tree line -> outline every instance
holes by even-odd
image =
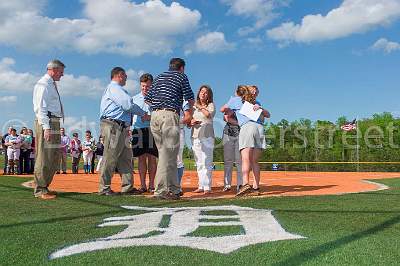
[[[279,170],[322,171],[400,171],[400,164],[357,164],[357,162],[400,162],[400,119],[394,117],[390,112],[378,113],[371,117],[358,120],[356,124],[357,130],[345,131],[340,128],[348,121],[346,117],[340,117],[334,122],[322,120],[312,121],[308,119],[301,119],[290,122],[284,119],[276,124],[272,123],[265,126],[265,133],[268,146],[263,152],[260,161],[265,162],[314,162],[305,164],[278,164]],[[222,139],[217,137],[215,141],[214,162],[223,162],[223,150]],[[191,150],[185,146],[184,157],[189,159],[193,158]],[[354,162],[354,164],[318,164],[318,162]],[[272,163],[261,164],[262,170],[272,170]]]

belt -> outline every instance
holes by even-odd
[[[52,113],[48,111],[47,114],[48,117],[51,118],[56,118],[60,119],[61,117],[56,116]]]
[[[117,124],[123,128],[125,128],[129,126],[130,125],[128,125],[123,121],[115,119],[110,118],[103,116],[99,118],[102,120],[105,120],[116,123]]]
[[[154,108],[153,111],[163,111],[161,110],[166,111],[170,111],[175,113],[179,115],[179,113],[176,109],[168,108]]]

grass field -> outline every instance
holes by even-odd
[[[398,265],[400,260],[400,179],[378,181],[392,188],[383,191],[337,196],[251,198],[245,199],[167,202],[148,199],[140,196],[102,197],[92,194],[61,193],[56,201],[41,201],[34,198],[30,189],[22,187],[21,183],[30,179],[0,176],[0,265],[104,265],[108,264],[119,265],[293,265],[301,264],[310,265]],[[119,226],[96,228],[106,217],[132,215],[136,212],[120,208],[121,204],[154,207],[233,205],[263,209],[272,209],[275,217],[288,232],[305,236],[305,239],[270,242],[245,247],[226,255],[208,251],[186,248],[157,246],[118,248],[81,254],[49,261],[49,254],[62,247],[100,237],[104,237],[120,232],[124,228]],[[239,229],[234,227],[222,228],[218,232],[203,228],[194,235],[207,236],[241,233]]]

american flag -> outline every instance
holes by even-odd
[[[356,120],[355,118],[352,122],[348,122],[341,126],[341,129],[345,131],[349,131],[353,130],[357,128],[356,124]]]

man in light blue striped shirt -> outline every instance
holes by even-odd
[[[121,192],[125,194],[139,194],[138,190],[133,187],[133,174],[132,151],[128,144],[129,142],[128,130],[131,125],[132,115],[139,115],[144,120],[149,119],[149,115],[137,105],[133,102],[132,98],[129,94],[123,87],[126,83],[127,76],[125,70],[120,67],[115,67],[111,72],[111,81],[104,93],[101,102],[100,110],[101,128],[101,134],[104,139],[104,144],[103,163],[100,172],[100,177],[99,194],[108,196],[115,195],[111,188],[111,180],[116,168],[122,178],[122,187]]]

